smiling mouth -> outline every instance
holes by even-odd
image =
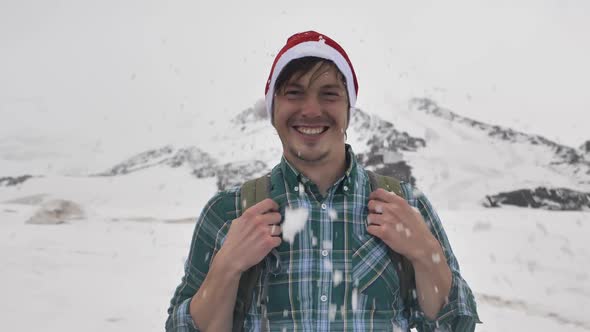
[[[326,126],[316,127],[293,126],[293,128],[300,133],[306,135],[311,135],[311,136],[315,135],[319,135],[323,133],[329,129],[330,128]]]

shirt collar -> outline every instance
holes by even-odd
[[[292,165],[288,161],[283,155],[279,166],[288,185],[291,191],[301,183],[305,185],[312,181],[300,172]],[[357,170],[357,160],[352,148],[349,144],[345,144],[347,169],[346,167],[344,177],[335,182],[337,183],[341,182],[348,187],[345,191],[350,191],[352,190],[357,179],[356,168]]]

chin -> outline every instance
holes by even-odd
[[[329,150],[320,150],[314,147],[310,148],[305,146],[301,148],[295,147],[290,148],[289,150],[292,156],[298,160],[309,162],[318,162],[326,159],[329,154]]]

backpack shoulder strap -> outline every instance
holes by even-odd
[[[371,189],[374,190],[378,188],[381,188],[387,191],[394,192],[399,196],[404,197],[404,194],[401,188],[401,184],[399,180],[393,177],[381,175],[367,169],[367,173],[371,184]]]
[[[406,308],[409,308],[410,303],[412,303],[412,289],[415,289],[414,269],[410,261],[404,256],[398,253],[393,250],[389,250],[389,255],[396,268],[400,282],[400,292],[404,304]],[[397,178],[381,175],[373,172],[369,170],[367,170],[372,190],[379,188],[392,192],[406,199],[405,195],[401,187],[401,182]]]
[[[252,301],[252,295],[259,277],[262,273],[263,268],[262,263],[258,263],[241,274],[236,301],[234,309],[232,331],[237,332],[242,332],[246,314],[249,312]],[[270,196],[269,187],[270,189],[270,178],[267,174],[258,178],[247,181],[242,185],[240,190],[241,198],[241,209],[240,214]]]
[[[247,181],[242,185],[240,190],[241,196],[241,211],[242,213],[249,208],[255,205],[265,199],[269,197],[270,178],[268,174],[258,178]]]

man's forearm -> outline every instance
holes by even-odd
[[[211,267],[203,283],[196,294],[193,297],[190,304],[190,313],[195,323],[200,330],[205,331],[231,331],[233,319],[233,311],[236,301],[237,292],[241,273],[232,268],[230,261],[224,257],[220,250],[213,260]]]
[[[444,305],[447,300],[450,290],[452,282],[452,274],[441,248],[437,243],[432,251],[428,252],[418,259],[413,262],[413,268],[414,266],[418,301],[422,310],[427,318],[432,320],[436,318],[437,314]]]

